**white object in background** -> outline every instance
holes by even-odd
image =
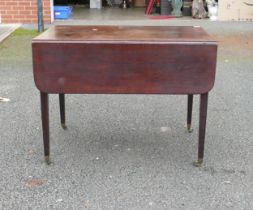
[[[216,4],[209,4],[207,5],[208,7],[208,15],[211,21],[212,20],[217,20],[218,14],[218,5]]]
[[[96,0],[96,5],[97,7],[95,8],[100,9],[102,8],[102,0]]]
[[[0,97],[0,102],[9,102],[10,100],[11,99]]]
[[[102,7],[102,0],[90,0],[90,8],[95,9],[101,9]]]
[[[50,0],[50,4],[51,16],[51,23],[54,22],[54,0]]]

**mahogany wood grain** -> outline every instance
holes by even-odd
[[[203,161],[208,97],[208,93],[213,87],[215,79],[217,48],[217,43],[199,27],[182,26],[182,27],[173,26],[163,27],[144,26],[139,27],[119,26],[54,26],[37,37],[32,41],[33,59],[33,67],[35,84],[41,93],[41,107],[44,147],[45,157],[49,161],[49,128],[48,93],[59,93],[61,121],[63,128],[66,128],[65,123],[65,94],[71,93],[108,94],[184,94],[188,95],[187,121],[189,129],[191,124],[192,112],[193,94],[201,94],[200,107],[199,136],[198,159],[195,165],[200,166]]]
[[[162,45],[152,44],[148,45],[140,44],[88,44],[74,43],[52,44],[54,43],[42,44],[37,43],[33,44],[34,50],[34,73],[36,85],[40,91],[51,93],[97,93],[146,94],[185,94],[189,93],[194,94],[208,92],[214,85],[216,59],[216,46],[202,45],[166,44]]]
[[[49,159],[50,152],[49,135],[49,111],[48,94],[46,93],[42,93],[42,91],[40,95],[41,99],[41,112],[42,126],[43,134],[44,150],[44,154],[47,160],[48,159]]]
[[[196,27],[192,26],[67,26],[60,25],[56,26],[53,26],[43,33],[33,39],[33,42],[90,42],[94,43],[109,42],[118,43],[116,42],[124,43],[137,41],[138,42],[152,42],[156,43],[165,42],[187,42],[210,43],[215,43],[217,42],[205,32],[201,27],[197,26]]]

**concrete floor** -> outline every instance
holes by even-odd
[[[73,16],[69,19],[72,20],[143,20],[147,19],[147,18],[145,14],[145,8],[137,8],[121,9],[117,6],[111,7],[105,7],[101,9],[90,9],[85,6],[73,6]]]
[[[66,105],[68,130],[62,130],[59,121],[58,97],[54,95],[50,96],[51,151],[53,163],[49,166],[43,162],[43,149],[40,116],[39,93],[33,82],[31,50],[31,34],[12,36],[0,44],[0,97],[9,98],[10,102],[0,102],[0,210],[31,209],[61,209],[142,210],[146,209],[219,210],[253,210],[253,130],[253,96],[253,24],[249,23],[169,20],[163,21],[117,21],[107,20],[103,21],[93,20],[94,21],[66,22],[70,24],[88,24],[163,25],[200,25],[219,41],[219,48],[215,86],[210,95],[207,126],[205,160],[203,168],[195,168],[192,164],[197,155],[198,119],[199,96],[194,97],[193,126],[195,131],[191,134],[186,133],[186,96],[155,96],[93,95],[66,95]]]
[[[0,24],[0,43],[6,38],[14,31],[22,25],[20,24],[3,24],[5,25]]]

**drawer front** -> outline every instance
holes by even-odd
[[[48,93],[73,93],[116,94],[195,94],[208,92],[214,85],[216,65],[217,48],[217,44],[180,43],[158,44],[119,44],[105,43],[101,44],[97,43],[38,43],[34,42],[32,47],[33,49],[33,59],[35,84],[40,91]]]

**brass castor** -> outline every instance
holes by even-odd
[[[65,123],[61,123],[62,128],[65,130],[67,129],[67,125],[66,127]]]
[[[187,129],[188,133],[192,133],[193,131],[193,127],[192,129],[191,124],[187,124]]]
[[[193,165],[196,167],[201,167],[203,162],[203,159],[198,159],[197,161],[193,162]]]
[[[44,159],[45,159],[45,163],[48,165],[50,165],[52,163],[50,159],[50,156],[45,156]]]

